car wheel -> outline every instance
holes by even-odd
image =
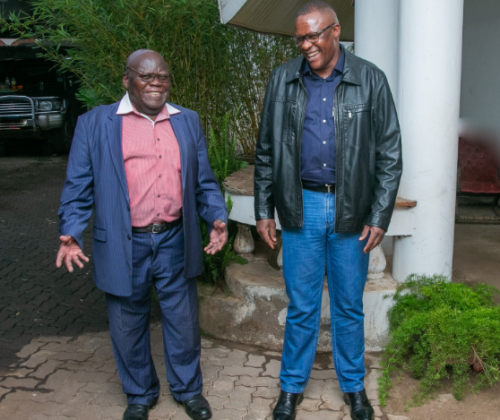
[[[63,125],[63,126],[50,132],[50,142],[55,152],[62,154],[69,153],[71,145],[74,129],[72,123],[68,120],[66,120]]]

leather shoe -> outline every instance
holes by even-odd
[[[295,409],[296,411],[296,406],[300,405],[303,399],[303,393],[292,393],[281,391],[278,401],[273,411],[273,420],[295,420],[296,416]]]
[[[129,404],[126,409],[123,416],[123,420],[148,420],[148,413],[149,409],[155,406],[158,400],[157,396],[149,405],[137,404]]]
[[[374,420],[374,411],[367,397],[364,388],[362,391],[350,393],[344,393],[343,397],[344,401],[347,405],[351,407],[351,418],[354,420]]]
[[[196,420],[200,420],[211,419],[212,415],[211,409],[208,401],[200,394],[199,394],[186,401],[176,401],[185,407],[185,412],[191,419]]]

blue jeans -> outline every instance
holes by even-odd
[[[196,279],[188,279],[184,277],[184,239],[183,226],[179,225],[161,234],[143,233],[133,234],[132,245],[133,295],[126,297],[122,297],[106,294],[112,343],[115,357],[124,392],[127,396],[128,404],[142,404],[149,405],[159,394],[159,382],[151,354],[150,335],[151,286],[155,286],[162,314],[162,327],[165,361],[168,380],[173,397],[180,401],[184,401],[202,392],[202,376],[200,366],[201,344],[197,306],[197,292]]]
[[[330,300],[331,330],[333,358],[340,387],[343,392],[356,392],[364,389],[364,318],[362,297],[367,276],[369,255],[362,252],[367,240],[359,241],[360,233],[334,233],[335,207],[335,196],[331,194],[303,190],[304,210],[304,224],[302,228],[282,228],[283,248],[283,270],[287,293],[290,300],[286,322],[280,379],[282,391],[296,393],[303,392],[310,376],[315,356],[320,326],[321,305],[325,271],[326,267]]]

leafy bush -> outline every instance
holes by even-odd
[[[383,375],[379,380],[379,399],[384,406],[392,386],[391,373],[398,369],[408,369],[419,381],[419,391],[415,394],[413,403],[423,400],[447,378],[451,378],[453,383],[452,392],[456,399],[462,399],[469,383],[473,392],[483,387],[492,385],[499,381],[500,347],[500,307],[493,302],[493,295],[499,293],[494,287],[482,284],[472,287],[459,283],[451,283],[444,277],[438,276],[428,277],[412,275],[407,281],[399,286],[394,297],[395,305],[388,313],[391,338],[383,354]]]

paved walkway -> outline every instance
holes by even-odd
[[[54,261],[58,245],[57,210],[65,173],[66,159],[61,157],[47,158],[6,157],[0,160],[0,420],[14,420],[121,419],[126,403],[117,374],[110,343],[103,293],[96,289],[91,278],[92,265],[71,274],[55,268]],[[204,339],[202,357],[202,368],[204,376],[204,391],[214,410],[214,419],[239,420],[268,420],[279,392],[278,374],[281,354]],[[330,355],[318,355],[297,420],[350,419],[342,400]],[[152,343],[154,358],[162,385],[162,394],[158,405],[150,414],[150,419],[189,419],[169,394],[165,378],[162,356],[161,331],[157,322],[159,315],[157,309],[153,311]],[[370,398],[376,403],[377,358],[370,355],[367,359],[368,373],[366,384]],[[90,255],[90,236],[86,233],[85,254]],[[378,417],[385,419],[380,410],[376,407]]]

